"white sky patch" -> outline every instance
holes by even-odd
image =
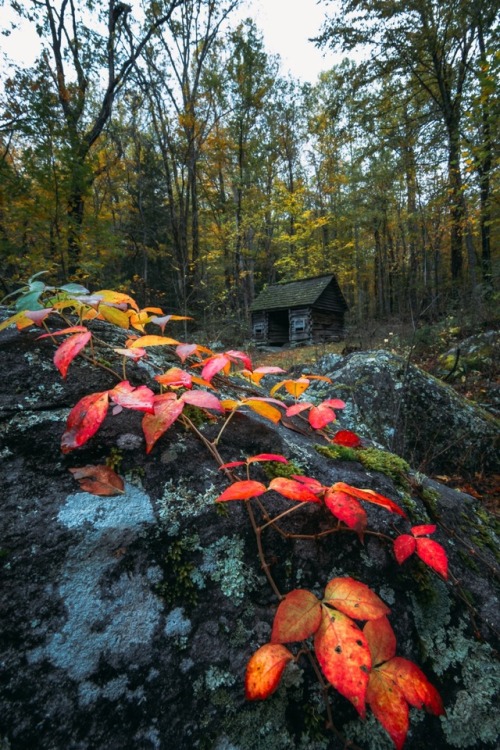
[[[243,0],[239,8],[228,20],[231,25],[236,24],[239,19],[252,18],[263,35],[266,49],[270,54],[278,54],[282,62],[282,73],[299,79],[303,82],[315,82],[320,72],[328,69],[341,60],[329,50],[320,50],[308,39],[319,34],[331,4],[312,0]],[[19,19],[12,11],[9,4],[4,4],[1,11],[2,19],[0,26],[5,29],[10,20],[14,20],[18,28],[9,35],[0,37],[0,69],[6,64],[4,55],[25,67],[31,66],[40,52],[41,41],[33,25],[23,19]]]
[[[340,61],[339,57],[330,50],[320,50],[308,39],[319,35],[323,23],[328,14],[330,4],[313,0],[243,0],[238,12],[242,18],[251,17],[263,34],[265,45],[268,52],[280,55],[282,62],[282,72],[305,82],[315,83],[320,72],[327,70]]]

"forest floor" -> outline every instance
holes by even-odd
[[[314,372],[314,364],[327,353],[345,355],[358,350],[362,351],[384,349],[409,359],[411,363],[438,377],[443,377],[439,359],[443,354],[457,348],[464,339],[487,330],[500,330],[500,320],[491,319],[478,325],[454,325],[455,321],[449,319],[438,324],[424,326],[415,330],[398,322],[386,323],[374,323],[360,329],[352,328],[345,340],[337,343],[323,344],[293,348],[288,347],[278,348],[274,352],[256,350],[251,354],[255,366],[275,365],[287,370],[302,366],[304,371]],[[445,381],[464,397],[474,402],[499,418],[498,403],[492,403],[489,396],[500,389],[500,360],[494,358],[492,362],[472,369],[458,367]],[[477,473],[471,475],[434,476],[438,481],[467,493],[482,501],[489,511],[500,516],[500,475]]]

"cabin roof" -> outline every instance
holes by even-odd
[[[250,307],[251,311],[256,311],[276,309],[286,309],[296,307],[314,305],[326,288],[332,283],[341,303],[347,311],[348,306],[339,287],[334,274],[330,274],[309,278],[284,283],[280,283],[267,286],[256,298]]]

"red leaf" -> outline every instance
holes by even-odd
[[[313,406],[309,413],[309,422],[314,429],[321,429],[331,422],[336,420],[335,412],[324,402],[318,406]]]
[[[252,370],[252,364],[251,360],[248,355],[244,352],[235,350],[230,350],[225,353],[231,359],[236,359],[242,361],[248,370]]]
[[[323,672],[328,681],[345,697],[351,702],[363,719],[365,715],[365,698],[371,664],[371,659],[367,641],[362,632],[352,620],[341,612],[322,607],[322,617],[321,624],[315,635],[314,641],[316,656]]]
[[[238,481],[234,483],[229,487],[220,495],[216,498],[216,502],[223,502],[233,500],[246,500],[252,497],[256,497],[267,491],[267,488],[262,483],[251,480],[247,480],[243,481]]]
[[[379,668],[383,672],[391,677],[398,686],[409,704],[419,709],[424,707],[429,711],[435,715],[442,715],[445,713],[441,698],[437,690],[428,680],[419,667],[412,662],[400,657],[394,657]]]
[[[342,409],[346,407],[346,403],[343,400],[339,399],[327,399],[322,402],[322,403],[334,409]]]
[[[294,416],[299,413],[307,409],[312,408],[313,404],[309,402],[301,402],[291,406],[287,408],[286,412],[286,416]]]
[[[335,491],[341,491],[358,498],[374,504],[379,505],[389,511],[407,518],[405,512],[394,502],[388,498],[372,490],[368,489],[355,488],[343,482],[337,482],[330,488]]]
[[[253,654],[247,665],[245,680],[245,695],[248,700],[254,700],[265,699],[277,689],[283,672],[288,662],[293,660],[293,654],[285,647],[280,644],[265,644]]]
[[[54,363],[58,369],[62,377],[66,377],[68,367],[77,354],[84,348],[91,338],[91,333],[87,331],[84,333],[80,333],[71,336],[67,339],[59,346],[54,355]]]
[[[104,496],[113,496],[119,494],[123,494],[124,486],[123,479],[109,467],[104,465],[96,466],[89,465],[82,467],[68,469],[79,483],[81,489],[95,495]]]
[[[331,605],[345,614],[357,620],[371,620],[379,618],[391,612],[390,610],[378,596],[365,584],[349,577],[339,577],[331,580],[327,585],[325,591],[324,603]]]
[[[304,484],[294,480],[282,477],[277,477],[270,482],[269,489],[277,492],[288,499],[301,502],[312,502],[316,503],[320,502],[317,496]]]
[[[397,562],[401,564],[415,551],[416,545],[416,539],[412,536],[404,534],[396,537],[393,544],[394,552]]]
[[[154,400],[154,414],[146,413],[142,421],[142,427],[146,441],[146,452],[149,453],[156,442],[176,420],[182,412],[184,405],[182,401],[176,399],[175,394],[168,393],[161,396],[156,396]]]
[[[234,462],[229,462],[221,465],[219,466],[219,470],[221,470],[238,467],[238,466],[247,465],[247,461],[232,461]]]
[[[119,348],[114,348],[115,352],[122,356],[134,360],[132,361],[137,361],[143,357],[148,355],[145,349],[137,348],[133,349]]]
[[[143,411],[149,413],[154,413],[154,404],[155,394],[147,387],[143,385],[136,387],[131,386],[129,381],[122,381],[109,392],[110,398],[117,404],[123,407],[139,411]]]
[[[378,665],[392,658],[396,652],[396,638],[392,628],[387,617],[384,616],[373,620],[368,621],[363,628],[363,632],[368,642],[372,658],[372,662],[374,666]]]
[[[370,673],[366,696],[367,701],[376,718],[386,730],[391,738],[397,750],[402,750],[409,729],[409,712],[408,705],[400,689],[389,676],[377,669],[375,669]]]
[[[420,559],[445,579],[448,577],[448,562],[446,553],[443,547],[438,543],[430,539],[424,538],[418,538],[416,541],[416,552]]]
[[[207,381],[210,382],[213,376],[228,366],[231,360],[224,354],[220,354],[209,358],[205,361],[202,372],[202,378]]]
[[[52,312],[54,308],[50,307],[51,308],[46,308],[41,310],[29,311],[25,311],[25,316],[38,326],[40,327],[47,316]]]
[[[247,463],[250,464],[254,462],[268,461],[284,463],[288,463],[287,459],[283,456],[278,454],[258,454],[247,459]]]
[[[436,525],[421,525],[419,526],[415,526],[411,528],[411,531],[414,536],[417,537],[433,533],[436,531]]]
[[[175,350],[180,359],[183,364],[187,358],[197,352],[198,348],[197,344],[180,344]]]
[[[309,488],[314,494],[318,495],[323,493],[327,489],[316,479],[300,475],[292,475],[291,478],[303,484]]]
[[[37,337],[37,341],[45,338],[52,337],[60,335],[64,335],[72,333],[88,332],[88,329],[84,326],[73,326],[71,327],[52,332],[43,334]]]
[[[66,428],[61,440],[61,449],[63,453],[67,453],[72,450],[79,447],[89,440],[97,431],[102,423],[107,413],[109,401],[108,391],[90,394],[84,397],[73,407],[67,419]]]
[[[218,398],[211,394],[204,391],[188,391],[183,393],[180,399],[181,401],[197,407],[211,409],[222,412],[223,408]]]
[[[361,445],[361,441],[358,435],[353,432],[349,430],[339,430],[333,438],[332,442],[336,444],[348,447],[357,447]]]
[[[335,517],[342,521],[350,528],[355,530],[358,534],[362,535],[367,523],[367,518],[366,513],[357,500],[343,492],[334,492],[327,490],[324,499],[326,506]]]
[[[321,604],[315,595],[306,590],[296,589],[286,595],[279,605],[274,619],[271,639],[271,643],[285,643],[304,640],[314,634],[320,625],[321,621]]]

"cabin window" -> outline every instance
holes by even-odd
[[[292,332],[296,334],[299,333],[305,332],[307,323],[306,316],[294,317],[291,322]]]
[[[257,322],[259,323],[254,323],[253,328],[253,333],[254,337],[263,337],[265,332],[265,327],[264,322]]]

